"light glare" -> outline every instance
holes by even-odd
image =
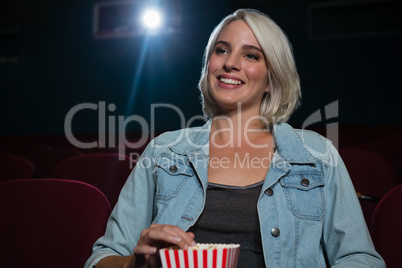
[[[155,28],[159,26],[160,26],[161,21],[161,17],[160,13],[154,10],[149,10],[145,12],[143,16],[143,21],[146,26],[150,28]]]

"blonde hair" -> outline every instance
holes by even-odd
[[[208,79],[208,68],[209,60],[218,37],[223,28],[235,20],[242,20],[246,22],[253,32],[264,54],[265,60],[268,67],[268,75],[270,92],[266,92],[261,100],[260,109],[260,115],[271,123],[286,122],[297,106],[301,97],[300,82],[296,68],[291,47],[287,37],[277,24],[265,14],[256,10],[246,9],[239,9],[232,14],[224,18],[216,27],[211,34],[204,53],[203,62],[203,66],[198,86],[201,92],[204,115],[211,118],[216,112],[217,108],[210,94]]]

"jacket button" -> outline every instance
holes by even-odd
[[[303,179],[301,181],[301,185],[305,187],[309,186],[309,180],[303,177]]]
[[[174,166],[170,166],[169,170],[173,173],[177,172],[178,168],[177,170],[177,166],[173,165]]]
[[[268,188],[265,192],[268,196],[272,196],[274,192],[273,191],[271,188]]]
[[[278,237],[280,234],[280,230],[277,228],[272,228],[271,231],[271,235],[274,237]]]

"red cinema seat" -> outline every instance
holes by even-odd
[[[4,181],[18,179],[34,178],[35,172],[35,165],[30,161],[24,158],[19,156],[9,155],[0,155],[0,166],[1,164],[0,173],[0,181]]]
[[[57,178],[70,179],[82,181],[93,185],[102,191],[107,197],[112,207],[116,204],[119,194],[133,167],[133,162],[131,162],[128,156],[111,153],[99,153],[95,154],[85,154],[70,158],[58,164],[51,173],[51,177]]]
[[[402,267],[402,185],[399,185],[391,190],[381,199],[376,208],[373,215],[371,227],[371,232],[374,244],[377,250],[384,259],[388,268],[398,268]]]
[[[94,242],[104,233],[111,208],[105,196],[95,187],[79,181],[52,179],[26,179],[0,182],[0,213],[1,217],[0,226],[0,259],[1,267],[15,268],[24,267],[38,268],[59,267],[82,267],[91,254]]]

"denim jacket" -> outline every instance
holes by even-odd
[[[329,140],[313,132],[294,129],[285,122],[274,126],[273,131],[276,149],[260,193],[257,209],[260,222],[263,249],[266,266],[272,268],[309,267],[326,267],[325,255],[331,267],[385,267],[384,262],[374,248],[353,186],[347,171],[336,150]],[[207,188],[210,121],[203,126],[165,133],[151,141],[141,156],[122,190],[118,202],[108,220],[106,234],[95,243],[92,255],[87,262],[85,267],[92,267],[103,257],[111,255],[131,255],[142,230],[154,223],[176,225],[186,231],[195,223],[203,210]]]

